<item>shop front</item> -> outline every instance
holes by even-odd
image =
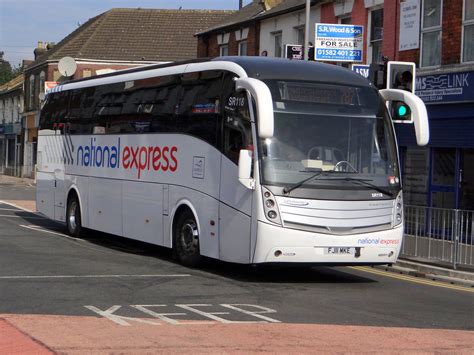
[[[421,75],[417,76],[417,87],[416,94],[425,102],[428,111],[430,126],[430,141],[428,147],[417,147],[412,129],[406,125],[397,125],[397,137],[399,143],[404,185],[404,196],[406,204],[451,209],[474,210],[474,71],[465,71],[439,74]]]

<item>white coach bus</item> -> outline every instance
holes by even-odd
[[[413,94],[398,90],[376,90],[366,79],[344,68],[319,63],[257,57],[225,57],[211,60],[144,67],[65,83],[49,92],[41,112],[38,142],[37,209],[53,220],[65,222],[70,235],[79,236],[85,228],[172,248],[179,261],[187,265],[196,265],[202,256],[238,263],[300,262],[333,265],[382,264],[395,262],[399,254],[403,233],[403,205],[399,162],[393,124],[386,107],[386,100],[404,101],[411,108],[418,144],[428,143],[428,124],[425,105]]]

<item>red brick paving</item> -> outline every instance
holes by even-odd
[[[474,332],[470,331],[427,329],[301,324],[226,324],[194,325],[151,325],[134,323],[129,326],[121,326],[103,318],[90,317],[43,316],[35,315],[3,315],[9,322],[58,353],[76,354],[91,353],[129,353],[138,354],[165,353],[210,354],[234,353],[249,354],[256,353],[303,354],[326,353],[423,354],[474,354]]]
[[[5,320],[0,318],[0,354],[7,354],[11,355],[16,354],[34,354],[36,355],[51,354],[53,353],[43,345],[31,338],[26,334],[19,330],[14,326]]]

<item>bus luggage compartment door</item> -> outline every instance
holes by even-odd
[[[65,201],[65,178],[63,169],[55,169],[54,174],[54,219],[65,222],[65,214],[66,210]]]
[[[49,172],[42,172],[37,172],[36,191],[36,202],[37,210],[44,215],[52,219],[56,216],[54,216],[55,182],[54,174]]]

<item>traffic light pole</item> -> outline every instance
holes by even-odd
[[[304,60],[308,62],[309,56],[309,36],[310,24],[309,26],[310,20],[310,6],[311,0],[306,0],[306,16],[305,29],[305,33],[304,40],[305,42],[303,46],[304,54]]]

